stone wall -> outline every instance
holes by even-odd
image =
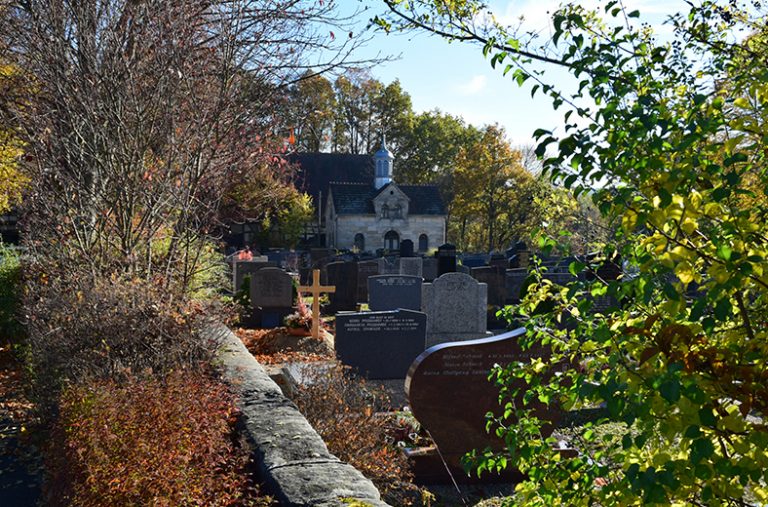
[[[336,240],[332,246],[340,249],[353,247],[355,234],[362,233],[365,237],[365,250],[374,251],[379,248],[384,248],[384,236],[387,231],[394,230],[400,235],[400,241],[407,239],[413,240],[415,249],[418,250],[420,234],[427,234],[429,241],[428,248],[433,249],[445,243],[445,217],[437,215],[410,215],[403,219],[380,219],[370,215],[343,215],[336,217],[336,223],[328,225],[335,228],[335,234],[328,235]]]
[[[356,500],[366,506],[385,507],[375,486],[356,469],[331,454],[323,441],[291,401],[286,398],[276,383],[270,378],[237,337],[224,325],[213,325],[204,331],[205,337],[220,343],[218,356],[225,379],[236,389],[241,413],[241,430],[251,444],[259,477],[282,506],[345,506]]]

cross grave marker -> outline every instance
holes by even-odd
[[[324,286],[320,284],[320,269],[313,269],[313,282],[311,286],[299,286],[297,290],[301,292],[307,292],[313,295],[312,310],[312,337],[316,339],[320,338],[319,330],[320,312],[319,296],[324,293],[331,293],[335,292],[335,286]]]

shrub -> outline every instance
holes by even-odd
[[[259,499],[243,473],[247,460],[247,451],[232,441],[232,427],[236,414],[232,397],[224,385],[203,373],[183,370],[172,373],[163,379],[131,379],[121,384],[111,380],[89,382],[64,389],[60,404],[60,417],[54,428],[46,454],[48,476],[45,493],[49,505],[104,506],[172,506],[203,505],[207,506],[268,505],[266,498]]]
[[[191,366],[209,358],[210,350],[196,335],[196,322],[203,313],[203,308],[166,292],[160,285],[138,280],[126,280],[119,278],[92,280],[84,276],[71,275],[64,279],[47,279],[44,274],[39,274],[31,281],[26,309],[29,314],[30,365],[36,377],[36,389],[41,403],[53,403],[58,389],[64,379],[80,382],[88,378],[120,378],[131,372],[142,372],[148,370],[161,373],[183,366]]]
[[[332,453],[342,460],[351,464],[374,482],[385,500],[394,505],[411,505],[423,493],[411,483],[412,476],[406,456],[393,443],[394,418],[382,413],[389,408],[389,400],[386,394],[374,388],[362,379],[354,376],[343,366],[337,365],[326,370],[309,370],[307,383],[298,389],[294,400],[303,414],[321,436]]]

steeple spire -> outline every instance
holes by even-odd
[[[386,137],[384,133],[382,133],[382,139],[381,148],[374,154],[375,174],[374,184],[377,190],[391,182],[393,178],[393,164],[394,156],[389,150],[386,145]]]

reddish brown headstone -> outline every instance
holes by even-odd
[[[526,362],[533,357],[546,357],[549,353],[542,348],[523,351],[518,344],[518,338],[526,333],[522,328],[498,336],[474,340],[444,343],[429,348],[414,360],[407,375],[405,387],[413,414],[423,427],[428,430],[443,456],[452,468],[458,467],[462,456],[473,449],[483,450],[486,446],[497,450],[504,448],[504,442],[493,434],[486,433],[486,412],[498,414],[502,411],[498,401],[499,389],[487,377],[495,364],[505,365],[518,361]],[[540,418],[554,423],[557,419],[558,410],[541,405],[537,411]],[[519,387],[526,387],[524,381],[520,380]]]

